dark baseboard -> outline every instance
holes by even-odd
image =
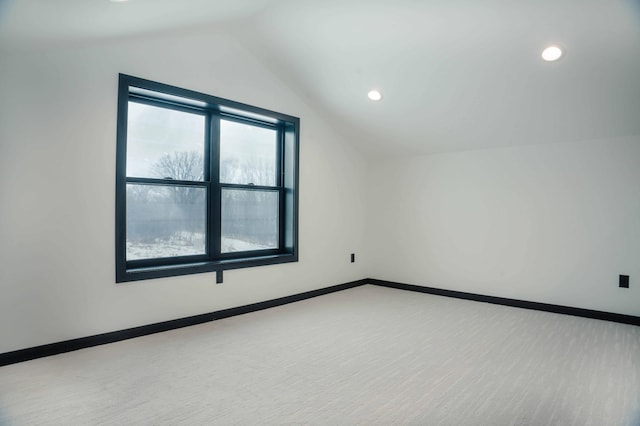
[[[143,326],[49,344],[0,354],[0,366],[7,365],[72,351],[190,326],[279,306],[367,284],[450,297],[515,307],[583,317],[640,326],[640,317],[572,307],[512,299],[401,283],[375,279],[360,280],[253,304]]]
[[[7,365],[30,360],[77,350],[124,340],[194,325],[253,312],[287,304],[327,294],[356,287],[366,284],[370,281],[364,279],[280,298],[204,314],[147,325],[96,335],[59,342],[0,354],[0,366]]]
[[[442,289],[394,282],[375,279],[368,279],[366,283],[392,288],[424,293],[470,300],[490,303],[508,306],[549,312],[609,321],[640,326],[640,317],[594,310],[550,304],[513,299]]]

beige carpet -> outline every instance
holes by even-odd
[[[381,424],[456,425],[640,425],[640,327],[533,311],[372,286],[365,286],[247,315],[0,368],[0,425],[145,425],[270,424],[368,425]]]

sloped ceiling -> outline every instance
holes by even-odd
[[[233,0],[133,0],[120,4],[102,0],[0,0],[0,52],[44,48],[48,45],[206,27],[230,33],[281,76],[336,128],[366,153],[384,155],[444,152],[493,147],[613,138],[640,134],[640,3],[635,0],[457,0]],[[566,52],[558,62],[547,63],[540,60],[540,53],[547,44],[559,44]],[[383,101],[373,104],[365,95],[372,87],[382,91]]]

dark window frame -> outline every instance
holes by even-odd
[[[118,95],[116,168],[116,210],[115,231],[116,283],[284,263],[298,262],[299,136],[300,118],[186,89],[127,75],[120,73]],[[148,259],[126,260],[126,187],[127,183],[172,186],[194,186],[206,188],[207,196],[206,228],[208,245],[207,254]],[[202,182],[132,177],[126,177],[128,101],[131,101],[205,115],[205,163],[204,178]],[[221,225],[221,196],[223,188],[228,188],[255,191],[274,191],[279,193],[279,225],[278,248],[227,253],[220,253]],[[221,119],[237,121],[246,124],[277,130],[276,181],[274,186],[219,183],[219,143]]]

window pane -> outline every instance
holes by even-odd
[[[132,177],[159,178],[169,178],[177,180],[203,181],[204,175],[205,117],[201,115],[187,113],[170,109],[142,104],[129,101],[128,106],[127,145],[127,176]]]
[[[206,210],[206,188],[187,186],[164,186],[137,184],[127,184],[126,189],[127,204],[126,217],[126,260],[157,258],[202,254],[206,254],[206,226],[205,222]]]
[[[265,191],[239,190],[222,188],[221,220],[221,231],[222,235],[221,248],[221,253],[278,248],[278,242],[279,218],[278,213],[279,193],[275,191]]]
[[[277,135],[276,130],[234,122],[226,120],[221,120],[220,129],[220,179],[221,183],[251,184],[267,186],[276,186],[276,177]]]

